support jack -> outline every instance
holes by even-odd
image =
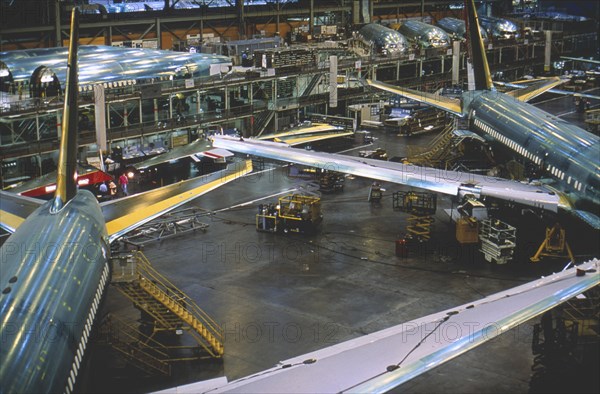
[[[551,228],[546,228],[546,235],[544,240],[533,257],[530,258],[531,262],[539,262],[542,257],[563,258],[568,257],[572,263],[575,259],[571,249],[566,239],[566,231],[557,223]]]

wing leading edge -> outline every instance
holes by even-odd
[[[215,136],[213,145],[233,151],[340,172],[352,174],[368,178],[401,184],[459,197],[470,193],[476,197],[487,196],[551,211],[557,213],[559,207],[566,208],[567,201],[558,194],[541,187],[504,179],[462,172],[445,170],[377,160],[353,157],[344,155],[315,152],[291,148],[279,143],[260,141],[245,139],[244,141],[226,136]]]

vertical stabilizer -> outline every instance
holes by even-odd
[[[78,93],[78,58],[77,53],[78,47],[79,11],[76,6],[72,12],[66,83],[65,87],[64,104],[62,123],[62,129],[60,145],[58,165],[57,186],[54,201],[54,209],[59,210],[70,200],[74,197],[77,191],[77,162],[78,140],[78,107],[77,103]]]
[[[466,21],[467,35],[469,47],[469,55],[473,68],[474,74],[475,90],[492,90],[493,86],[488,63],[486,56],[484,43],[481,34],[477,12],[476,12],[474,0],[465,0]]]

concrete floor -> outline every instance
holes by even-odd
[[[452,203],[448,197],[438,197],[438,211],[431,242],[412,250],[408,258],[395,257],[394,242],[405,229],[407,214],[393,211],[391,197],[393,191],[409,189],[388,183],[382,204],[373,205],[366,201],[370,180],[359,178],[347,178],[344,193],[322,195],[324,220],[321,231],[315,236],[279,235],[256,232],[254,225],[257,204],[275,201],[277,197],[262,198],[287,191],[317,192],[315,182],[288,177],[286,169],[277,167],[235,181],[189,204],[219,213],[206,218],[210,226],[207,233],[198,232],[146,246],[143,251],[153,265],[210,314],[225,330],[225,355],[222,361],[202,361],[176,364],[172,378],[148,378],[121,366],[118,360],[93,357],[88,367],[94,370],[85,391],[98,392],[139,392],[155,390],[225,375],[231,380],[271,367],[279,361],[477,299],[539,277],[562,268],[563,260],[532,264],[527,261],[533,249],[541,242],[545,225],[527,217],[512,217],[510,223],[518,226],[520,245],[516,260],[502,266],[487,263],[474,247],[459,247],[454,238],[454,228],[441,208],[449,208]],[[441,392],[487,393],[508,392],[528,393],[533,361],[531,347],[532,327],[539,319],[534,319],[472,351],[402,386],[397,390],[418,393]],[[432,136],[404,137],[381,134],[374,145],[386,148],[391,156],[405,155],[407,144],[425,144]],[[105,303],[105,310],[131,321],[139,319],[139,313],[115,289],[111,289]],[[586,234],[575,234],[574,251],[582,256],[597,253],[597,243],[590,247]],[[254,202],[246,206],[230,208],[249,201]]]

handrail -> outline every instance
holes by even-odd
[[[222,342],[223,340],[223,330],[210,316],[195,303],[188,298],[180,291],[179,291],[175,285],[150,265],[150,263],[142,252],[136,251],[134,254],[138,262],[137,267],[141,280],[142,277],[150,278],[157,287],[173,299],[183,304],[186,308],[186,310],[195,312],[195,316],[200,317],[203,321],[200,321],[209,328],[212,335],[216,337]]]

